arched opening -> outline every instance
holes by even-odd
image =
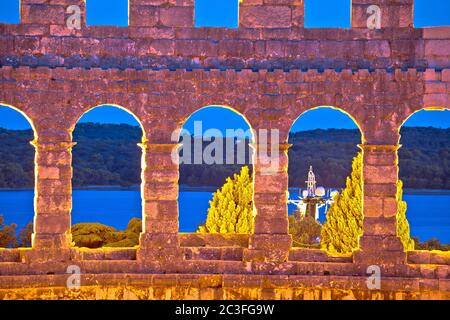
[[[0,247],[6,248],[27,247],[31,247],[31,235],[33,231],[34,205],[34,187],[35,181],[34,166],[35,148],[29,143],[35,139],[35,131],[31,122],[22,112],[8,105],[4,105],[0,104]]]
[[[142,125],[130,112],[120,106],[102,105],[88,111],[79,120],[73,130],[73,140],[76,144],[73,148],[73,192],[72,221],[72,237],[76,246],[92,248],[105,247],[132,247],[138,245],[139,235],[142,229],[142,203],[140,190],[141,178],[141,157],[142,151],[138,144],[142,141],[143,133]]]
[[[450,250],[450,217],[449,213],[450,201],[450,110],[441,110],[422,110],[413,114],[405,121],[400,130],[399,169],[399,179],[403,181],[404,197],[407,208],[406,215],[409,223],[411,237],[415,240],[415,250]]]
[[[179,227],[180,232],[195,232],[207,234],[214,233],[250,233],[253,227],[253,207],[252,152],[250,146],[253,136],[249,125],[244,117],[232,109],[224,106],[208,106],[193,113],[185,122],[179,136],[181,146],[180,151]]]
[[[289,162],[288,166],[289,182],[289,200],[288,204],[289,220],[289,231],[293,238],[293,247],[322,248],[333,254],[343,254],[350,253],[357,248],[358,237],[362,232],[362,157],[358,146],[363,140],[360,129],[356,123],[350,116],[339,109],[331,107],[318,107],[302,114],[294,123],[291,128],[288,141],[292,145],[289,151]],[[353,234],[352,239],[342,239],[342,234]]]

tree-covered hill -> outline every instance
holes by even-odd
[[[32,130],[23,130],[17,131],[0,128],[0,187],[3,188],[28,187],[32,187],[34,183],[34,147],[29,143],[34,139]]]
[[[361,137],[358,130],[351,130],[335,129],[323,130],[319,129],[291,134],[289,143],[293,144],[289,152],[290,162],[289,174],[291,186],[303,186],[310,165],[313,165],[317,180],[321,185],[341,187],[345,184],[345,177],[350,174],[351,166],[351,161],[358,151],[357,144],[361,143]],[[399,151],[399,158],[400,178],[404,181],[404,188],[427,189],[450,189],[450,129],[441,129],[430,127],[402,127],[401,132],[401,147]]]
[[[140,183],[141,150],[137,145],[141,139],[142,132],[140,128],[126,125],[82,123],[77,125],[73,135],[77,145],[73,148],[74,187],[93,185],[131,185]],[[289,168],[290,186],[303,188],[309,166],[313,165],[318,183],[325,186],[342,187],[351,170],[351,162],[358,150],[357,145],[360,141],[359,131],[355,130],[332,129],[328,130],[315,130],[295,133],[290,136],[290,141],[293,145],[289,152],[290,162]],[[400,160],[400,176],[406,188],[450,189],[450,129],[424,128],[412,128],[406,127],[401,130],[403,147],[399,150]],[[0,128],[0,188],[32,188],[33,184],[34,148],[28,143],[34,138],[31,130],[15,131]],[[221,165],[183,164],[180,169],[180,184],[195,186],[221,186],[227,177],[240,171],[241,165]],[[248,141],[234,141],[233,144],[242,143],[247,144]],[[203,148],[210,144],[204,141]],[[246,163],[250,157],[246,154]]]
[[[315,130],[294,133],[290,135],[289,142],[292,146],[289,151],[289,183],[291,187],[304,187],[308,172],[311,165],[315,173],[318,184],[323,186],[344,187],[346,177],[350,175],[352,160],[359,150],[357,145],[361,143],[361,137],[358,130],[342,130],[334,129],[324,130],[319,129]]]
[[[81,123],[76,126],[73,135],[73,140],[77,142],[73,149],[73,187],[101,185],[118,185],[127,186],[140,183],[140,179],[141,149],[138,145],[142,138],[142,130],[138,127],[127,125]]]

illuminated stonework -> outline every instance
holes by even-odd
[[[241,2],[239,30],[193,28],[193,0],[130,0],[130,27],[86,27],[83,21],[80,30],[66,28],[66,7],[79,4],[85,17],[84,2],[80,0],[22,0],[22,25],[0,24],[0,104],[12,106],[26,115],[35,130],[36,171],[35,226],[32,249],[0,249],[0,298],[21,298],[44,297],[73,298],[79,293],[65,289],[67,266],[78,265],[82,271],[80,297],[89,298],[337,298],[373,298],[406,299],[435,297],[448,299],[450,254],[424,251],[405,252],[396,234],[396,185],[398,173],[399,128],[409,116],[421,109],[450,109],[450,27],[412,28],[412,1],[354,0],[353,29],[303,29],[303,1],[245,1]],[[251,235],[203,235],[178,233],[178,166],[172,162],[171,153],[178,145],[171,141],[171,134],[195,111],[206,105],[226,105],[244,115],[253,130],[278,129],[285,144],[292,122],[302,113],[318,106],[332,106],[348,114],[358,125],[362,133],[364,192],[364,234],[360,240],[360,249],[349,256],[332,257],[322,250],[292,248],[287,219],[287,143],[280,147],[280,168],[269,175],[258,161],[254,166],[255,233]],[[78,119],[91,108],[106,104],[121,106],[138,118],[144,132],[142,166],[143,231],[139,248],[86,250],[72,247],[70,229],[73,129]],[[380,265],[383,278],[381,290],[371,291],[364,286],[369,265]],[[379,5],[382,12],[381,30],[367,30],[366,11],[368,5]]]

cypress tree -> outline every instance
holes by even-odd
[[[214,193],[213,198],[210,202],[210,206],[208,210],[206,224],[199,226],[198,232],[205,233],[251,233],[253,230],[253,220],[254,216],[253,211],[253,183],[247,166],[243,166],[241,170],[240,174],[234,174],[233,178],[228,177],[224,185]]]
[[[414,241],[410,236],[410,228],[409,223],[406,217],[407,203],[402,199],[403,191],[403,183],[400,179],[397,183],[397,198],[398,204],[396,220],[397,220],[397,236],[399,237],[403,244],[405,251],[409,251],[414,250],[415,245]]]
[[[327,213],[326,221],[322,227],[321,236],[321,247],[332,253],[348,253],[358,247],[358,237],[362,234],[363,216],[361,211],[362,197],[362,154],[360,153],[352,160],[352,173],[346,180],[346,186],[341,193],[335,196],[334,202],[330,207]]]
[[[334,201],[327,213],[327,217],[321,232],[321,247],[331,253],[349,253],[358,248],[358,238],[362,235],[363,231],[362,194],[362,187],[363,183],[362,174],[362,154],[361,152],[353,159],[351,176],[346,179],[346,186],[341,193],[335,196]],[[402,200],[402,191],[403,185],[400,179],[397,184],[397,196],[398,206],[396,220],[397,218],[397,235],[402,242],[406,251],[414,249],[414,242],[410,237],[410,229],[409,224],[406,218],[406,211],[407,207],[406,202]]]

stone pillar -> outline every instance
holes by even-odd
[[[143,149],[142,160],[142,178],[143,222],[143,230],[140,237],[140,247],[138,251],[138,260],[158,261],[164,263],[173,263],[181,257],[179,249],[178,232],[179,227],[178,220],[178,182],[179,174],[177,149],[178,151],[179,144],[152,144],[145,141],[140,145]]]
[[[240,2],[239,15],[239,26],[246,28],[281,28],[304,27],[304,5],[303,0],[286,0],[282,1],[278,0],[272,0],[246,1]]]
[[[71,232],[72,184],[72,169],[71,164],[73,143],[64,141],[58,142],[41,142],[39,139],[32,142],[36,149],[35,161],[36,167],[34,232],[32,236],[32,244],[33,252],[40,253],[32,256],[34,260],[42,258],[43,261],[52,260],[67,260],[69,257],[69,251],[71,243]]]
[[[400,145],[372,145],[364,144],[359,146],[363,152],[363,211],[364,215],[363,228],[363,234],[359,241],[360,249],[354,256],[355,262],[370,265],[374,264],[382,266],[402,264],[406,262],[406,255],[401,242],[397,235],[397,224],[396,220],[397,210],[397,204],[398,158],[397,151]]]
[[[379,27],[384,28],[404,28],[406,27],[413,28],[413,0],[352,0],[352,28],[368,28],[368,19],[378,19],[380,16],[380,22]]]
[[[288,227],[288,213],[287,209],[288,191],[288,174],[287,170],[288,164],[288,150],[291,145],[287,144],[283,144],[278,147],[278,156],[274,158],[273,154],[268,155],[267,149],[267,145],[252,145],[255,153],[253,157],[254,169],[253,173],[254,177],[254,205],[256,213],[254,224],[254,233],[250,237],[249,247],[244,254],[244,260],[249,261],[262,261],[283,262],[287,260],[289,250],[292,245],[292,238],[289,234]]]

